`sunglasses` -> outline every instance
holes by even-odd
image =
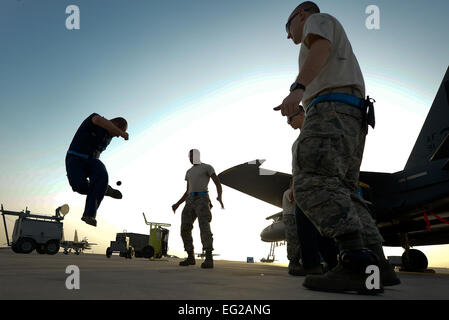
[[[290,26],[291,22],[300,12],[299,10],[297,13],[290,17],[291,18],[287,21],[286,26],[286,31],[289,35],[290,31]]]
[[[291,22],[297,15],[301,13],[301,10],[303,10],[305,12],[310,12],[310,10],[308,9],[302,9],[298,10],[298,12],[297,12],[292,16],[288,20],[286,24],[286,31],[289,35],[290,31],[290,26]]]

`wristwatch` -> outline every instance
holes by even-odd
[[[291,85],[290,90],[290,92],[295,91],[293,90],[300,89],[305,90],[306,88],[303,84],[296,82],[295,82]]]

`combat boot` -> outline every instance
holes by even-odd
[[[112,188],[112,187],[108,185],[108,187],[106,191],[105,196],[107,196],[111,197],[115,199],[122,199],[122,193],[118,190]]]
[[[184,260],[180,262],[179,263],[180,266],[184,266],[195,265],[196,263],[193,252],[188,252],[188,257]]]
[[[206,255],[205,260],[201,265],[201,268],[213,268],[213,260],[212,251],[206,251]]]
[[[287,272],[291,275],[296,276],[317,275],[319,275],[324,274],[323,269],[321,264],[317,266],[310,268],[305,268],[303,264],[297,263],[291,264],[290,262],[289,267],[289,271]]]
[[[88,216],[82,216],[81,220],[92,226],[96,227],[97,226],[97,222],[95,218]]]
[[[393,268],[385,257],[381,243],[376,245],[372,245],[366,246],[377,255],[379,263],[378,266],[379,266],[380,276],[381,281],[384,286],[392,286],[397,285],[401,283],[400,279],[397,276]]]
[[[303,284],[306,288],[317,291],[338,292],[344,293],[351,292],[356,292],[359,294],[364,294],[371,295],[378,294],[383,292],[383,287],[381,281],[374,281],[374,286],[366,280],[370,275],[365,272],[367,267],[371,265],[378,266],[377,257],[371,250],[365,249],[358,249],[356,250],[350,250],[342,251],[337,266],[333,269],[321,276],[307,276]]]
[[[288,273],[291,275],[295,275],[296,272],[301,266],[300,262],[295,259],[296,260],[290,260],[289,262],[288,269]]]

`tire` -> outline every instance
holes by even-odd
[[[403,253],[402,257],[402,261],[403,269],[406,271],[418,272],[426,270],[428,266],[428,262],[427,258],[424,253],[416,249],[409,249],[407,253],[407,251]]]
[[[36,247],[36,252],[40,254],[45,254],[47,253],[47,249],[46,244],[37,244]]]
[[[21,238],[17,243],[17,247],[20,252],[26,254],[28,254],[32,252],[36,247],[36,243],[33,239],[29,238]]]
[[[46,244],[46,249],[47,254],[52,255],[54,255],[58,253],[60,249],[60,242],[57,240],[49,240]]]
[[[109,246],[106,250],[106,257],[109,258],[111,257],[112,253],[112,251],[110,247]]]
[[[19,249],[18,248],[16,243],[12,243],[11,246],[12,251],[15,253],[21,253]]]
[[[149,246],[145,246],[142,250],[142,253],[143,257],[148,259],[154,256],[154,249],[153,247],[148,245]]]
[[[131,259],[133,258],[134,254],[134,248],[130,247],[128,248],[130,249],[128,249],[126,258]]]

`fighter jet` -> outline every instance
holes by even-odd
[[[416,246],[436,245],[449,243],[449,68],[448,68],[407,162],[403,170],[395,173],[371,172],[360,172],[361,195],[370,205],[372,213],[385,240],[384,246],[402,246],[405,250],[402,259],[403,270],[421,271],[426,269],[428,264],[427,258],[421,251],[409,248]],[[235,166],[219,174],[221,183],[256,198],[282,208],[282,196],[284,191],[289,188],[290,174],[267,170],[260,167],[264,160],[257,160]],[[281,241],[282,235],[282,223],[275,219],[273,224],[265,229],[261,235],[263,241]]]
[[[85,250],[92,250],[91,246],[94,245],[98,245],[95,243],[89,243],[87,238],[85,237],[80,241],[79,242],[78,237],[77,230],[75,230],[74,240],[72,241],[65,241],[64,238],[64,233],[60,245],[63,249],[64,247],[64,254],[69,254],[72,250],[73,248],[75,254],[78,255]]]

